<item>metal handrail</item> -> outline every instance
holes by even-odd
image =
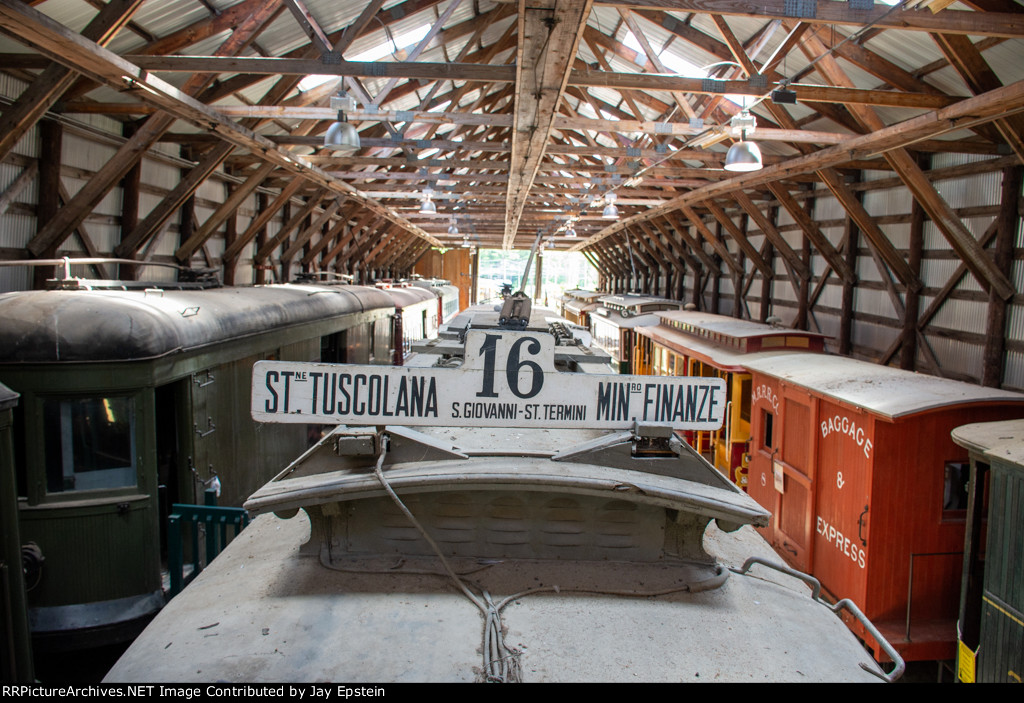
[[[843,610],[847,610],[867,631],[878,643],[885,653],[893,660],[895,667],[889,674],[879,673],[861,662],[860,667],[869,673],[890,683],[894,682],[900,678],[905,670],[905,662],[895,649],[860,610],[851,599],[843,599],[834,605],[829,603],[821,597],[821,586],[819,581],[814,577],[781,564],[758,557],[749,557],[740,569],[732,568],[733,572],[744,576],[754,564],[762,565],[798,579],[809,585],[812,590],[811,596],[813,600],[825,606],[837,615]]]
[[[227,545],[231,541],[228,536],[228,526],[234,527],[233,539],[249,524],[249,517],[247,511],[241,508],[221,507],[214,505],[173,504],[171,513],[168,517],[168,566],[170,577],[170,588],[168,599],[173,598],[205,568],[199,549],[199,525],[206,526],[205,555],[205,564],[208,565]],[[182,541],[182,526],[185,522],[194,525],[191,538],[193,571],[186,578],[184,574],[184,553]]]

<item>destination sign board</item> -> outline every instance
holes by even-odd
[[[467,333],[464,364],[458,368],[420,368],[277,361],[260,361],[254,365],[251,414],[259,422],[324,424],[627,429],[636,421],[668,425],[681,430],[713,430],[722,427],[726,401],[725,384],[720,378],[580,374],[557,372],[554,366],[554,338],[536,333],[480,330]]]

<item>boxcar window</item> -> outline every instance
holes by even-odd
[[[773,448],[773,414],[765,410],[762,410],[762,425],[763,431],[762,442],[762,446],[769,449]]]
[[[968,494],[970,475],[969,462],[945,462],[945,475],[943,497],[943,519],[960,518],[966,517],[966,511],[968,504]]]
[[[321,337],[320,361],[327,363],[346,363],[347,342],[346,337],[346,331],[340,331]]]
[[[50,399],[44,401],[44,419],[47,490],[52,493],[80,490],[122,488],[136,486],[134,402],[130,397],[110,397],[106,398],[86,398],[66,400]]]
[[[749,423],[751,418],[751,395],[752,379],[749,377],[743,377],[740,382],[741,390],[740,416],[743,421]]]

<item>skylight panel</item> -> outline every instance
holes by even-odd
[[[376,46],[350,58],[351,61],[364,62],[376,61],[392,54],[400,55],[400,51],[408,47],[418,44],[427,34],[432,26],[428,24],[423,24],[417,28],[393,38],[389,36],[387,40]]]
[[[336,75],[312,74],[313,75],[308,75],[299,81],[297,87],[300,92],[305,92],[320,86],[332,80],[336,80],[340,77]]]

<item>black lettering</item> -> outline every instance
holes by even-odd
[[[381,390],[380,375],[374,374],[369,377],[368,384],[367,415],[376,416],[380,415],[380,394]]]
[[[670,421],[672,414],[674,399],[674,392],[675,388],[670,385],[666,384],[662,386],[659,408],[656,419],[661,422]]]
[[[356,374],[354,377],[353,392],[353,413],[356,415],[363,415],[366,411],[366,403],[359,400],[359,387],[361,382],[363,386],[367,386],[367,379],[365,375],[361,374]]]
[[[269,371],[266,375],[265,385],[272,398],[265,401],[265,412],[271,413],[273,412],[277,412],[278,404],[278,396],[272,384],[272,380],[275,382],[279,380],[279,374],[275,371]]]
[[[689,385],[686,390],[686,403],[685,422],[695,422],[695,410],[696,410],[698,386],[696,385]]]
[[[617,417],[613,418],[616,420],[623,420],[628,419],[629,415],[630,397],[629,391],[625,383],[618,383],[618,408]]]
[[[428,389],[425,410],[426,413],[435,418],[438,416],[436,385],[435,378],[431,377]]]
[[[326,375],[319,372],[311,372],[310,375],[312,379],[312,392],[310,412],[313,414],[317,414],[317,402],[319,377]],[[324,412],[327,412],[326,407]]]
[[[283,371],[281,374],[284,379],[284,407],[283,409],[285,413],[289,412],[290,396],[290,381],[295,372],[289,371]]]
[[[407,383],[407,379],[403,376],[400,381],[396,402],[395,415],[409,417],[409,401]],[[454,410],[456,404],[453,404],[453,413],[454,417],[458,417],[457,411]]]
[[[700,422],[707,421],[706,418],[702,417],[702,413],[706,404],[707,400],[708,390],[708,386],[703,385],[698,387],[703,393],[701,396],[699,409],[697,410],[696,417],[697,421]]]
[[[337,409],[339,415],[346,415],[350,413],[351,409],[351,397],[346,387],[351,385],[351,376],[347,373],[339,374],[337,386],[341,393],[342,397],[342,401],[338,403]]]
[[[597,406],[596,415],[598,420],[603,420],[608,421],[611,407],[611,400],[613,384],[609,383],[599,382],[597,398]]]
[[[412,387],[411,400],[411,410],[413,415],[417,417],[423,417],[424,389],[424,377],[409,379]]]
[[[717,404],[715,398],[714,388],[709,386],[708,391],[709,399],[708,416],[708,420],[711,421],[714,419],[715,415],[714,409]]]

